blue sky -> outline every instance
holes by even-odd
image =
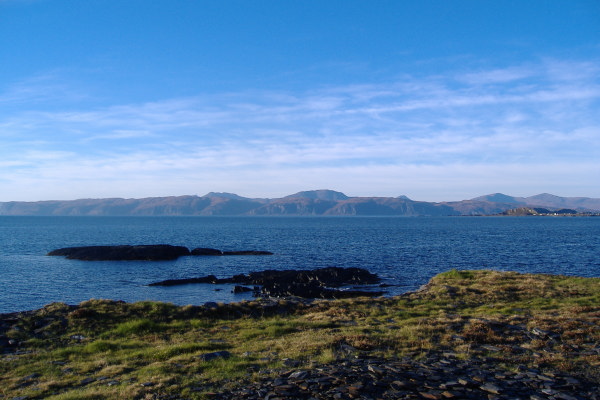
[[[404,196],[427,201],[460,200],[496,192],[522,197],[547,192],[562,196],[600,197],[600,1],[439,1],[271,0],[267,1],[97,0],[0,0],[0,201],[185,195],[221,191],[252,197],[279,197],[302,190],[330,188],[354,196]]]

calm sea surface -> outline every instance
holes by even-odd
[[[250,295],[233,295],[229,285],[188,285],[172,287],[148,287],[149,283],[160,280],[195,277],[213,274],[219,277],[266,269],[309,269],[329,266],[362,267],[380,275],[386,283],[396,285],[388,289],[391,295],[416,289],[436,274],[451,269],[490,269],[600,277],[600,218],[504,217],[381,218],[373,217],[308,218],[300,217],[4,217],[0,217],[0,312],[29,310],[57,301],[73,304],[92,298],[103,298],[129,301],[152,300],[166,301],[182,305],[218,301],[228,302],[246,299]],[[212,247],[224,250],[267,250],[276,253],[271,256],[186,257],[167,262],[122,261],[86,262],[46,256],[48,251],[61,247],[117,244],[168,244],[194,247]]]

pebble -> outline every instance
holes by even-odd
[[[493,394],[500,394],[500,388],[494,384],[488,383],[481,386],[480,389]]]

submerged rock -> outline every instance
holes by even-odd
[[[268,251],[248,250],[242,250],[240,251],[225,251],[224,250],[223,255],[273,255],[273,253]]]
[[[182,256],[190,255],[189,249],[181,246],[163,245],[118,245],[116,246],[88,246],[63,248],[51,251],[46,255],[51,256],[64,256],[69,259],[73,259],[89,261],[107,261],[130,260],[172,260]]]
[[[255,289],[247,287],[246,286],[236,285],[232,291],[232,293],[237,294],[251,292]]]
[[[272,255],[273,253],[268,251],[250,250],[225,251],[217,249],[211,248],[194,248],[190,254],[194,256],[220,256],[225,255],[223,256],[232,255]]]
[[[212,284],[221,283],[217,277],[213,275],[207,275],[209,276],[195,278],[177,279],[170,280],[166,280],[158,282],[150,283],[149,286],[172,286],[188,284],[201,283],[205,283]]]

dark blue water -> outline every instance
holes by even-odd
[[[416,289],[437,273],[451,269],[490,269],[600,277],[600,218],[588,217],[577,218],[469,217],[413,218],[349,217],[345,218],[249,217],[0,217],[0,312],[34,309],[55,301],[73,304],[92,298],[104,298],[129,301],[160,300],[182,305],[218,301],[228,302],[245,299],[250,295],[232,295],[230,286],[190,285],[171,287],[148,287],[148,283],[161,280],[202,276],[212,274],[222,277],[264,269],[308,269],[327,266],[362,267],[380,275],[386,283],[397,285],[389,289],[391,295]],[[270,256],[187,257],[167,262],[124,261],[120,262],[86,262],[46,256],[47,251],[62,247],[112,244],[169,244],[189,247],[212,247],[224,250],[267,250],[276,253]]]

